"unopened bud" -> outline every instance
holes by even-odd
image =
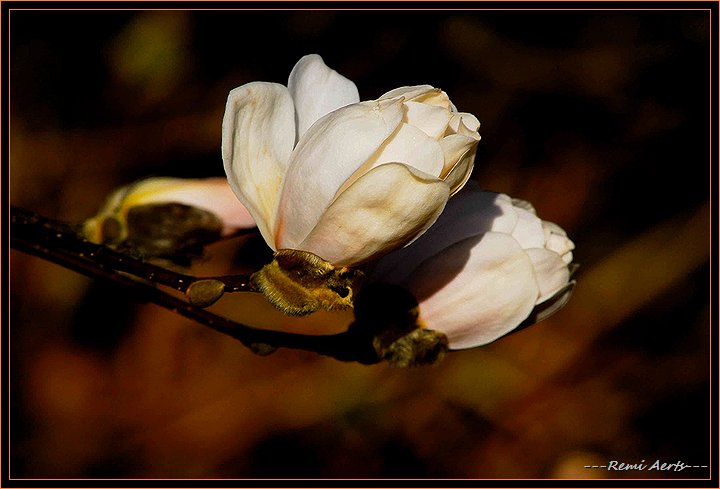
[[[276,252],[273,261],[251,276],[251,284],[258,290],[276,307],[289,316],[304,316],[319,310],[331,311],[351,308],[353,303],[353,289],[362,272],[344,267],[336,267],[316,255],[305,251],[284,249]]]
[[[195,306],[204,308],[212,305],[224,295],[225,283],[215,279],[203,279],[193,282],[187,289],[186,294],[190,303]]]

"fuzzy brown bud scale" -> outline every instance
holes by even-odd
[[[260,292],[276,307],[286,314],[293,316],[304,316],[320,310],[331,311],[352,308],[354,296],[353,291],[363,272],[343,267],[337,267],[310,252],[298,250],[283,249],[276,252],[273,261],[251,276],[251,285]]]

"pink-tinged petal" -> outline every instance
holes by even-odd
[[[210,211],[224,222],[224,235],[236,230],[255,227],[255,222],[246,208],[242,205],[229,185],[227,178],[187,179],[164,177],[158,177],[145,180],[133,187],[123,203],[123,208],[128,209],[134,206],[155,203],[178,203]]]
[[[441,213],[449,197],[447,184],[404,164],[388,163],[375,168],[361,177],[334,201],[320,219],[317,225],[298,248],[313,253],[334,264],[350,266],[374,259],[392,250],[403,246],[427,230]]]
[[[515,211],[518,217],[516,225],[512,232],[512,236],[516,239],[523,249],[534,248],[541,248],[545,246],[545,236],[541,220],[534,214],[520,207],[515,207]]]
[[[345,181],[374,154],[402,121],[402,99],[392,100],[363,102],[341,108],[318,120],[302,137],[292,155],[281,193],[275,230],[277,249],[285,248],[296,249],[316,225]]]
[[[359,102],[359,96],[357,88],[353,82],[327,66],[318,54],[305,55],[299,60],[289,75],[288,88],[295,104],[296,118],[297,139],[298,141],[313,123],[325,115],[343,106]]]
[[[447,248],[463,240],[492,231],[510,233],[515,227],[517,220],[516,211],[507,195],[481,191],[474,185],[449,200],[442,214],[431,228],[410,245],[384,257],[376,264],[369,277],[370,281],[379,280],[399,284],[405,280],[419,264],[432,256],[440,254]]]
[[[463,349],[487,344],[508,333],[520,324],[531,312],[538,296],[538,288],[532,263],[527,255],[512,237],[501,233],[492,232],[463,240],[423,263],[408,279],[406,285],[410,291],[414,293],[420,304],[420,318],[428,328],[442,332],[447,335],[451,349]]]
[[[566,263],[554,252],[541,248],[531,248],[525,250],[533,264],[539,289],[539,296],[536,303],[543,302],[552,296],[567,284],[569,279],[569,271]]]
[[[292,99],[286,87],[275,83],[253,82],[234,89],[229,93],[222,126],[222,158],[230,186],[240,201],[248,210],[255,220],[260,231],[268,245],[272,247],[275,242],[273,232],[277,202],[283,178],[288,164],[295,140],[295,112]]]

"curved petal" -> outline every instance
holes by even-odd
[[[530,259],[513,238],[505,234],[492,232],[479,237],[472,237],[458,243],[423,263],[409,278],[406,286],[420,301],[420,318],[428,328],[443,332],[447,335],[451,349],[469,348],[489,343],[511,331],[521,323],[531,312],[538,296],[538,287]]]
[[[420,129],[430,137],[436,140],[440,140],[445,133],[452,114],[451,112],[444,108],[413,101],[405,102],[406,113],[403,121]]]
[[[529,315],[514,331],[520,330],[539,322],[549,317],[564,307],[570,299],[576,283],[575,281],[570,281],[553,295],[535,306]]]
[[[518,217],[516,225],[512,232],[512,236],[516,239],[523,249],[536,248],[543,248],[545,245],[545,236],[541,220],[534,214],[521,207],[515,207],[515,211]]]
[[[273,248],[274,243],[273,228],[276,207],[281,185],[294,144],[295,136],[294,106],[288,90],[282,85],[264,82],[254,82],[236,88],[229,93],[222,126],[222,156],[225,170],[230,186],[242,204],[249,210],[266,242]]]
[[[281,193],[275,231],[277,248],[298,249],[298,245],[305,239],[333,200],[337,192],[348,178],[371,157],[400,124],[402,117],[402,98],[392,100],[363,102],[338,109],[317,121],[301,139],[292,155]]]
[[[411,98],[406,97],[406,101],[413,101],[420,102],[432,106],[441,107],[449,111],[452,110],[453,105],[446,92],[438,88],[434,88],[434,89],[415,96]]]
[[[371,158],[373,167],[392,162],[403,163],[439,179],[444,163],[444,158],[442,150],[438,142],[425,134],[421,129],[405,123],[401,123],[397,130],[393,133],[381,147],[378,153]]]
[[[512,198],[512,202],[515,207],[521,208],[526,210],[534,215],[537,215],[537,212],[534,206],[528,201],[521,199],[516,198]],[[544,224],[543,229],[545,230]]]
[[[359,102],[359,95],[357,87],[353,82],[327,66],[319,55],[311,54],[303,57],[296,64],[290,74],[288,84],[288,88],[295,104],[296,116],[296,140],[300,139],[310,126],[321,117],[343,106]]]
[[[503,194],[484,192],[475,187],[458,194],[449,200],[442,214],[431,228],[413,243],[382,258],[376,265],[369,277],[370,281],[386,281],[398,284],[402,283],[418,265],[430,257],[438,254],[458,242],[493,231],[510,234],[517,221],[517,217],[509,197]]]
[[[460,161],[468,152],[471,149],[477,145],[477,141],[472,138],[458,134],[453,134],[442,138],[438,141],[442,149],[444,157],[444,165],[442,175],[444,178]]]
[[[429,92],[437,91],[440,90],[428,85],[418,85],[416,86],[404,86],[389,91],[382,95],[378,100],[392,99],[393,98],[402,97],[406,100],[413,100],[417,97]]]
[[[470,114],[466,114],[473,117],[475,123],[470,124],[474,126],[476,122],[478,124],[474,130],[466,124],[466,120],[458,114],[454,114],[450,120],[446,131],[446,135],[459,134],[478,141],[482,139],[477,130],[479,123],[476,118]]]
[[[575,247],[574,243],[567,236],[566,232],[561,227],[554,223],[547,221],[542,221],[542,224],[545,235],[546,241],[545,247],[561,256],[564,262],[568,264],[572,262],[573,256],[572,251]]]
[[[468,180],[472,172],[477,149],[477,140],[469,137],[458,134],[454,134],[442,138],[439,143],[443,151],[444,159],[444,167],[441,176],[451,186],[451,195],[453,195],[461,189]]]
[[[555,253],[544,248],[533,248],[525,250],[532,261],[539,289],[539,296],[536,302],[539,303],[543,302],[552,296],[566,285],[569,280],[569,271],[566,263]]]
[[[83,224],[82,231],[83,235],[89,240],[94,243],[101,244],[104,240],[104,234],[102,229],[102,225],[105,219],[112,216],[117,213],[121,212],[123,201],[126,197],[132,185],[132,183],[113,190],[106,198],[104,202],[96,214],[92,217],[85,220]]]
[[[476,147],[471,147],[465,154],[445,177],[443,180],[447,182],[451,189],[451,196],[453,196],[463,188],[468,181],[473,171],[476,152]]]
[[[346,190],[362,176],[374,168],[387,163],[402,163],[435,177],[439,177],[443,167],[444,159],[441,148],[438,142],[427,136],[422,130],[402,122],[393,134],[389,137],[372,157],[360,167],[347,179],[336,193],[336,197]]]
[[[154,203],[179,203],[210,211],[223,221],[225,234],[230,233],[234,230],[255,227],[255,222],[249,212],[240,202],[229,185],[227,178],[187,179],[168,177],[149,178],[133,187],[122,205],[124,211],[132,206]]]
[[[480,126],[480,122],[473,114],[465,112],[455,112],[449,122],[449,126],[456,132],[461,132],[460,125],[462,123],[468,131],[477,132]]]
[[[317,225],[298,248],[311,252],[334,264],[350,266],[376,258],[394,249],[404,246],[430,227],[442,212],[449,196],[447,184],[406,165],[394,163],[388,163],[375,168],[361,177],[335,200],[322,216]]]

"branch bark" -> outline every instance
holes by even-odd
[[[309,335],[268,330],[251,327],[225,318],[185,301],[157,287],[161,285],[188,294],[191,285],[209,281],[221,281],[226,292],[253,291],[247,276],[229,276],[201,278],[175,272],[125,255],[103,245],[93,243],[79,235],[75,227],[67,223],[51,219],[11,205],[11,222],[10,235],[12,248],[46,260],[96,279],[106,280],[130,289],[144,300],[158,305],[236,339],[256,353],[268,354],[279,348],[289,348],[309,351],[344,361],[353,361],[365,364],[379,363],[380,359],[374,348],[372,335],[364,333],[357,328],[350,328],[346,332],[330,335]]]

